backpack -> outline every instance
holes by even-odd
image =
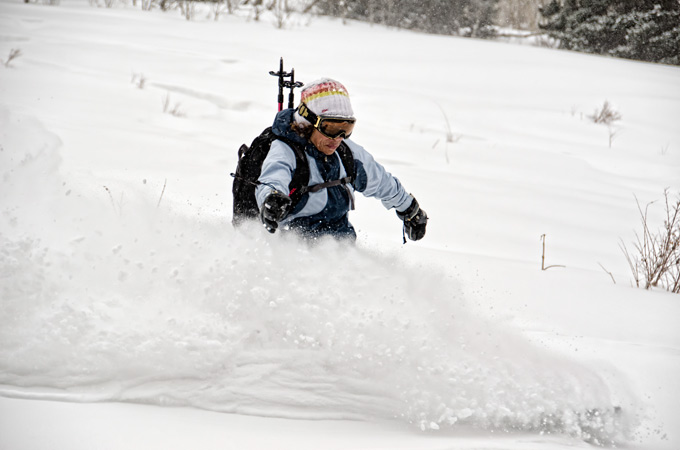
[[[296,167],[289,185],[289,196],[292,202],[291,209],[297,205],[305,194],[334,186],[343,185],[350,195],[350,201],[353,210],[353,201],[351,193],[347,185],[354,182],[356,175],[353,155],[347,144],[343,141],[337,150],[345,170],[347,176],[341,179],[315,185],[308,186],[310,175],[307,156],[303,148],[298,144],[284,137],[274,134],[270,126],[257,136],[249,146],[242,144],[238,152],[238,161],[235,173],[231,174],[234,179],[232,188],[233,198],[233,215],[232,224],[238,225],[246,220],[259,217],[259,210],[255,197],[255,189],[260,184],[258,180],[261,173],[262,165],[268,154],[273,140],[279,140],[287,144],[294,151],[296,162]]]

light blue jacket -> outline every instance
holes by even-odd
[[[343,186],[335,186],[312,193],[307,193],[280,224],[309,236],[332,235],[336,237],[348,237],[354,239],[356,234],[347,217],[350,207],[350,195]],[[344,139],[355,159],[356,180],[349,186],[351,192],[361,192],[364,196],[379,198],[387,209],[394,208],[398,211],[404,211],[409,207],[413,199],[405,190],[397,178],[393,176],[363,148],[349,139]],[[272,128],[274,133],[300,144],[306,153],[310,172],[309,186],[339,179],[347,175],[338,153],[327,156],[318,151],[314,145],[292,131],[290,127],[294,109],[287,109],[277,114]],[[296,160],[294,152],[287,144],[279,140],[274,140],[263,164],[259,180],[261,184],[256,188],[256,199],[260,209],[266,197],[275,189],[287,194],[296,166]]]

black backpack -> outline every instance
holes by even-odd
[[[292,201],[291,209],[296,206],[304,195],[310,192],[316,192],[324,188],[341,185],[345,186],[354,182],[356,176],[353,155],[346,143],[342,142],[337,151],[347,174],[345,178],[311,186],[308,186],[310,174],[306,153],[300,145],[288,139],[273,133],[272,128],[268,127],[258,136],[254,139],[250,147],[244,144],[240,147],[238,153],[239,157],[235,173],[230,174],[234,177],[232,189],[233,197],[233,216],[232,223],[236,226],[246,220],[259,217],[259,211],[255,197],[255,192],[263,163],[267,156],[273,141],[278,139],[287,144],[295,153],[296,167],[289,186],[289,196]]]

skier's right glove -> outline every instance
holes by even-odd
[[[428,219],[427,215],[424,210],[421,209],[416,199],[414,198],[410,206],[405,211],[401,212],[397,211],[397,216],[404,221],[404,234],[411,240],[415,241],[424,237],[426,231],[426,227]],[[404,238],[404,244],[406,241]]]
[[[260,217],[265,227],[270,233],[274,233],[278,227],[278,223],[288,215],[292,203],[289,197],[277,191],[273,191],[264,200],[260,213]]]

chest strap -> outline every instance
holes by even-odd
[[[350,203],[350,210],[354,210],[354,198],[352,190],[348,186],[352,181],[351,177],[347,176],[340,179],[317,184],[310,186],[305,186],[300,188],[301,194],[310,193],[315,193],[323,189],[337,186],[341,186],[345,189],[348,194]]]

